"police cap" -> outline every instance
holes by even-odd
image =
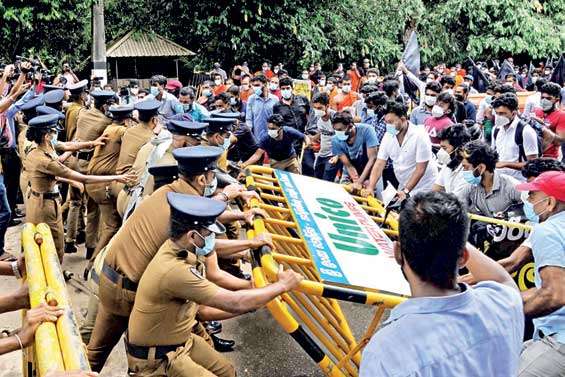
[[[156,165],[150,166],[148,170],[150,174],[154,177],[154,190],[156,190],[160,187],[167,184],[171,183],[177,179],[179,174],[178,171],[178,164],[168,164],[166,165]]]
[[[196,146],[194,147],[190,147],[180,148],[173,150],[173,155],[178,163],[179,174],[186,176],[191,176],[198,175],[217,168],[217,160],[224,151],[223,148],[212,146]]]
[[[42,129],[48,129],[59,128],[58,125],[59,117],[55,114],[49,114],[47,115],[43,115],[37,116],[31,119],[28,123],[28,127],[33,128]]]
[[[135,104],[135,109],[147,116],[151,116],[158,115],[158,110],[162,104],[158,101],[153,99],[149,99],[147,100],[141,101]]]
[[[45,95],[41,94],[24,103],[20,108],[20,110],[25,112],[29,110],[34,109],[39,106],[44,104],[44,96]]]
[[[61,120],[65,119],[65,115],[61,112],[58,110],[48,106],[42,105],[37,107],[36,108],[37,115],[45,115],[52,114],[57,115],[59,120]]]
[[[225,227],[217,222],[217,217],[225,211],[227,203],[225,202],[203,197],[194,195],[190,195],[172,192],[167,193],[167,201],[171,207],[171,217],[188,222],[196,228],[201,227],[206,228],[212,232],[220,234],[225,232]]]
[[[115,97],[116,96],[114,91],[108,90],[97,90],[95,91],[91,91],[90,95],[93,97],[95,101],[100,102],[105,102]]]
[[[88,84],[88,80],[82,80],[76,83],[66,85],[66,89],[67,89],[73,94],[79,94],[85,90]]]
[[[177,120],[169,120],[167,123],[167,129],[173,134],[177,135],[190,136],[196,138],[201,137],[203,132],[208,125],[207,123],[193,122],[189,121]]]
[[[114,105],[110,106],[109,110],[108,110],[112,115],[114,119],[121,119],[130,117],[133,111],[133,105],[129,104],[125,104],[127,105]]]
[[[53,85],[44,85],[43,88],[43,93],[45,94],[51,91],[56,90],[61,90],[62,88],[61,86]]]
[[[211,114],[214,118],[232,119],[237,120],[235,119],[240,119],[241,115],[241,113],[239,112],[220,112],[212,111]]]
[[[59,88],[59,89],[52,90],[45,94],[44,96],[44,100],[47,105],[55,105],[60,103],[63,101],[65,93],[64,90],[63,90]]]
[[[235,119],[217,118],[207,118],[202,121],[209,124],[206,131],[208,134],[231,132],[234,124],[235,124]]]

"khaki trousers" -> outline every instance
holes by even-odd
[[[273,160],[271,158],[270,164],[273,169],[277,169],[290,172],[290,173],[301,174],[301,170],[300,166],[296,157],[292,157],[287,159],[279,161]]]

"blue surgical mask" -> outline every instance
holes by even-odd
[[[346,132],[347,131],[337,131],[336,129],[335,134],[335,136],[338,140],[343,141],[347,141],[348,137],[349,137]]]
[[[215,233],[212,233],[206,237],[204,237],[198,233],[197,234],[204,240],[204,244],[205,243],[203,247],[199,247],[195,245],[195,251],[198,256],[206,256],[210,254],[214,250],[215,246]]]
[[[206,185],[204,191],[204,196],[207,197],[211,197],[215,192],[217,188],[217,179],[214,175],[214,177],[211,183]]]
[[[158,87],[154,86],[151,86],[150,89],[150,94],[154,96],[157,96],[159,94],[159,90]]]
[[[230,136],[229,136],[225,138],[224,137],[224,141],[222,146],[224,150],[227,150],[231,144]]]
[[[237,103],[237,99],[234,97],[230,97],[230,100],[229,101],[231,106],[235,106]]]
[[[369,117],[373,117],[375,114],[375,110],[373,109],[367,109],[367,116]]]
[[[262,87],[253,87],[254,93],[255,95],[260,96],[262,95],[263,91]]]
[[[55,147],[56,146],[58,141],[57,142],[58,132],[54,132],[52,133],[51,134],[52,138],[51,139],[51,144],[54,149]]]
[[[394,126],[396,125],[390,124],[386,124],[386,132],[392,135],[392,136],[396,136],[399,132],[399,130]]]
[[[472,185],[479,185],[481,181],[481,176],[475,176],[474,173],[475,169],[472,170],[466,171],[465,169],[463,172],[463,177],[465,180],[467,182]]]
[[[182,104],[182,108],[184,113],[188,113],[188,112],[192,111],[192,104]]]
[[[176,114],[180,114],[184,113],[184,109],[182,104],[178,103],[174,105],[174,111]]]
[[[534,207],[537,204],[549,198],[547,198],[547,197],[540,200],[535,203],[531,203],[526,199],[525,201],[523,198],[523,210],[525,215],[528,220],[534,223],[539,223],[539,215],[540,215],[545,212],[545,210],[541,213],[540,214],[536,214]]]

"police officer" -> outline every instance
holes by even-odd
[[[69,104],[66,110],[65,129],[66,135],[66,139],[70,141],[75,139],[78,117],[81,112],[87,110],[86,103],[87,105],[88,95],[86,92],[86,88],[88,84],[88,80],[83,80],[74,84],[66,85],[70,93],[69,100]]]
[[[57,177],[85,183],[107,182],[116,180],[125,182],[129,182],[133,177],[129,175],[88,176],[72,170],[65,166],[59,161],[53,145],[56,144],[57,134],[60,130],[57,126],[59,119],[56,114],[37,116],[29,121],[26,133],[27,139],[36,143],[37,147],[31,150],[27,156],[25,163],[30,185],[27,195],[26,206],[26,221],[34,224],[45,223],[49,225],[60,260],[62,261],[63,253],[64,234],[61,210],[60,195],[57,189]]]
[[[131,212],[140,201],[153,193],[153,179],[147,170],[150,165],[176,164],[172,151],[179,148],[201,145],[203,131],[208,124],[202,123],[178,120],[170,120],[166,123],[167,131],[162,131],[158,137],[151,140],[141,148],[132,167],[134,171],[139,172],[140,179],[137,187],[126,193],[123,189],[118,196],[118,211],[122,217],[125,212]]]
[[[45,105],[59,111],[62,111],[63,107],[63,102],[65,95],[65,91],[61,89],[57,89],[50,91],[44,95],[44,97]],[[65,138],[63,136],[62,140],[63,142]]]
[[[65,252],[70,253],[76,252],[76,248],[75,244],[79,227],[79,219],[83,217],[81,213],[81,209],[86,201],[87,218],[86,229],[86,258],[89,259],[94,251],[96,245],[99,213],[96,203],[78,190],[72,187],[69,191],[69,209],[67,219],[67,230],[65,242]],[[115,102],[115,93],[112,91],[101,91],[91,93],[94,100],[94,107],[85,111],[81,111],[78,115],[75,138],[82,141],[93,141],[100,137],[107,126],[111,124],[112,120],[107,116],[109,107]],[[93,149],[86,149],[77,153],[77,164],[70,167],[83,174],[87,174],[87,168],[93,153]]]
[[[151,375],[184,377],[203,376],[235,376],[235,367],[211,347],[198,321],[239,315],[260,308],[279,295],[296,288],[302,279],[301,275],[291,270],[278,272],[278,281],[263,288],[234,291],[223,289],[207,279],[205,271],[205,259],[214,253],[216,235],[224,232],[223,226],[217,222],[217,217],[225,211],[227,203],[211,199],[171,192],[166,195],[171,208],[169,238],[162,246],[149,264],[140,281],[129,323],[126,348],[129,368],[134,376],[144,376]]]
[[[116,170],[123,137],[126,131],[126,120],[132,117],[133,105],[114,105],[108,108],[113,120],[111,125],[107,126],[102,135],[105,140],[105,144],[101,146],[96,147],[90,160],[87,170],[87,174],[100,175],[105,175],[116,174]],[[121,219],[116,209],[116,197],[112,195],[112,191],[109,183],[99,183],[95,184],[87,184],[85,188],[88,195],[98,206],[100,213],[98,235],[98,240],[93,254],[90,259],[94,258],[102,248],[106,246],[109,241],[119,228],[121,223]]]
[[[229,148],[231,144],[231,132],[236,121],[235,119],[227,118],[208,118],[203,121],[208,124],[206,131],[206,140],[201,144],[204,145],[217,146],[223,148],[224,152],[218,161],[218,166],[225,174],[228,170],[228,161],[227,157]]]
[[[217,165],[216,161],[223,152],[222,148],[197,146],[174,150],[173,154],[179,166],[179,179],[162,187],[142,202],[117,232],[106,249],[106,255],[100,278],[99,291],[100,304],[94,328],[88,346],[88,357],[93,370],[100,371],[110,353],[127,327],[129,314],[133,305],[138,283],[147,266],[160,247],[167,240],[170,211],[166,198],[167,192],[173,192],[203,196],[216,193],[214,171]],[[215,254],[208,269],[211,280],[222,280],[226,288],[235,289],[250,288],[250,282],[227,275],[218,269]],[[273,244],[268,238],[258,237],[252,240],[222,240],[224,249],[232,253]],[[229,187],[217,193],[215,198],[226,202],[239,197],[245,200],[250,198],[252,194]],[[230,221],[244,218],[248,221],[254,217],[254,212],[232,214],[227,210],[223,215]]]

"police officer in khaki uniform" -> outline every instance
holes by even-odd
[[[116,170],[123,137],[126,131],[126,120],[132,116],[133,109],[133,105],[127,105],[119,106],[115,105],[108,108],[113,120],[111,125],[107,126],[102,135],[105,140],[105,144],[101,146],[96,147],[92,157],[87,168],[87,173],[94,175],[107,175],[116,174]],[[98,235],[98,241],[91,259],[95,257],[102,248],[106,246],[109,241],[118,230],[121,223],[121,219],[116,209],[116,199],[113,195],[109,183],[99,183],[95,184],[87,184],[85,188],[88,195],[98,206],[100,213]]]
[[[168,193],[167,198],[171,208],[169,239],[164,243],[148,266],[141,279],[129,323],[126,348],[129,368],[134,376],[168,376],[183,377],[204,376],[209,377],[218,376],[222,377],[235,376],[235,368],[201,336],[202,330],[193,328],[199,325],[197,320],[217,319],[219,315],[224,318],[234,316],[258,309],[279,295],[297,287],[303,277],[292,270],[279,271],[278,281],[263,288],[234,291],[223,289],[206,278],[204,260],[214,253],[215,235],[224,232],[223,226],[216,222],[217,217],[225,211],[227,203],[211,199],[176,193]]]
[[[80,113],[87,110],[86,105],[88,95],[85,90],[88,84],[88,80],[83,80],[74,84],[70,84],[65,87],[70,91],[69,103],[65,113],[65,125],[66,139],[70,141],[74,140],[77,128],[78,117]]]
[[[148,264],[168,237],[168,225],[170,217],[170,209],[167,204],[166,193],[175,192],[202,196],[216,193],[214,170],[216,166],[216,160],[223,152],[222,148],[197,146],[174,150],[173,155],[178,162],[179,179],[162,187],[142,202],[122,226],[109,243],[100,278],[99,293],[100,303],[94,328],[88,346],[88,357],[93,370],[100,371],[110,353],[127,327],[129,314],[133,305],[138,283]],[[221,281],[225,288],[237,290],[250,287],[250,281],[238,279],[219,270],[215,256],[209,260],[208,268],[210,280]],[[223,246],[223,252],[234,253],[273,244],[268,237],[258,237],[251,240],[223,240],[217,246],[218,252]],[[246,201],[256,194],[228,186],[214,197],[227,202],[239,197]],[[229,221],[241,219],[251,221],[256,212],[249,211],[244,213],[226,211],[221,217]]]
[[[97,240],[97,236],[99,212],[96,203],[74,187],[69,190],[69,209],[67,217],[67,232],[65,242],[65,252],[70,253],[76,252],[76,248],[75,244],[81,215],[81,209],[86,201],[87,220],[86,227],[86,258],[90,259],[95,248]],[[108,109],[116,101],[116,94],[112,91],[96,91],[91,94],[94,99],[94,105],[90,110],[82,111],[78,115],[75,138],[81,141],[93,141],[100,137],[107,126],[111,124],[112,120],[107,115]],[[87,168],[90,160],[93,154],[93,149],[88,149],[77,152],[77,165],[70,167],[83,174],[87,174]]]
[[[26,169],[30,183],[30,187],[27,193],[26,208],[26,221],[36,224],[47,223],[50,227],[60,260],[62,260],[64,247],[64,234],[61,210],[60,195],[56,187],[57,177],[84,183],[106,182],[116,180],[128,182],[135,178],[129,175],[89,176],[76,172],[63,165],[59,160],[54,148],[57,138],[59,117],[55,114],[38,116],[29,121],[26,136],[28,140],[36,143],[37,147],[30,151],[26,159]]]
[[[154,138],[143,146],[138,153],[135,161],[132,167],[133,171],[139,172],[140,181],[138,183],[140,190],[130,190],[127,192],[123,190],[118,194],[117,208],[122,218],[127,208],[135,208],[137,203],[131,205],[131,201],[140,201],[153,193],[153,179],[147,169],[151,165],[177,164],[171,151],[180,148],[200,145],[202,138],[202,134],[207,125],[206,123],[202,123],[178,120],[170,120],[166,123],[167,131],[171,134],[166,141],[159,138]],[[140,198],[135,198],[136,194]]]
[[[218,166],[222,172],[227,173],[228,169],[228,161],[227,157],[229,148],[231,144],[231,133],[236,121],[235,119],[225,118],[207,118],[202,121],[209,124],[206,130],[206,139],[201,143],[204,145],[216,146],[221,147],[224,151],[218,161]]]

